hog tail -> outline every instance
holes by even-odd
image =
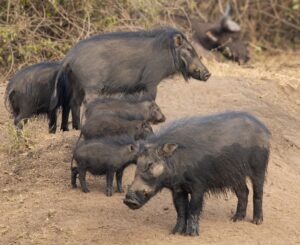
[[[12,113],[13,108],[12,106],[13,94],[14,96],[14,91],[15,90],[11,89],[11,87],[9,83],[8,85],[5,92],[4,99],[4,105],[6,109],[9,113]]]
[[[54,110],[57,105],[59,101],[58,95],[59,83],[62,79],[66,79],[65,74],[66,67],[68,66],[68,63],[63,63],[59,69],[59,70],[56,76],[55,81],[53,93],[52,92],[50,103],[50,110]]]

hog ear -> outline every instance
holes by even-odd
[[[219,42],[218,41],[218,38],[214,35],[213,34],[211,31],[207,31],[209,32],[206,32],[206,36],[212,41],[215,43]]]
[[[221,29],[233,32],[237,32],[242,30],[241,29],[240,25],[231,19],[231,8],[229,3],[227,3],[226,8],[220,22],[221,26]]]
[[[182,45],[183,43],[183,39],[182,35],[178,34],[176,34],[173,39],[174,41],[175,47],[178,47]]]
[[[222,26],[223,28],[232,32],[239,32],[241,29],[239,24],[234,21],[230,18],[227,18],[222,24]]]
[[[231,7],[229,3],[228,3],[226,7],[225,11],[221,19],[221,28],[225,30],[228,30],[232,32],[239,32],[241,29],[238,23],[237,23],[231,19]]]
[[[172,155],[177,148],[178,146],[177,144],[167,143],[168,144],[164,144],[159,151],[159,154],[162,156],[167,156],[167,157]]]

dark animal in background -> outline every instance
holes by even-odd
[[[124,169],[130,164],[136,162],[136,158],[138,151],[138,146],[131,137],[125,136],[121,136],[123,137],[100,139],[102,140],[87,140],[79,143],[75,149],[73,157],[76,161],[77,165],[76,167],[71,166],[71,183],[74,188],[76,188],[76,180],[78,173],[81,186],[82,192],[89,192],[86,183],[86,173],[87,171],[95,175],[102,175],[106,174],[106,196],[112,196],[113,180],[115,172],[116,174],[117,188],[118,192],[122,192],[122,178]]]
[[[245,219],[249,192],[246,183],[246,177],[250,178],[253,188],[253,203],[254,207],[253,220],[254,224],[261,224],[263,220],[262,202],[263,196],[263,190],[269,155],[269,147],[270,134],[267,128],[252,115],[242,112],[228,112],[205,117],[194,117],[175,121],[165,126],[155,134],[147,138],[141,149],[137,162],[137,167],[134,180],[126,195],[124,203],[132,209],[136,209],[141,207],[160,190],[165,187],[172,191],[173,200],[177,213],[177,222],[171,233],[184,233],[190,235],[199,235],[198,219],[202,209],[204,193],[216,193],[231,190],[236,193],[238,200],[236,212],[233,217],[234,221]]]
[[[100,113],[117,113],[119,117],[121,116],[129,120],[131,116],[136,120],[143,120],[155,124],[159,123],[164,122],[166,118],[162,112],[157,104],[153,101],[134,102],[124,100],[114,99],[96,99],[86,105],[85,116],[87,120],[93,115]]]
[[[71,94],[71,98],[68,104],[72,109],[73,128],[79,128],[80,124],[80,107],[87,91],[96,91],[100,94],[112,94],[116,93],[133,94],[142,92],[143,96],[140,100],[155,100],[157,91],[157,85],[165,78],[180,71],[186,80],[190,77],[205,81],[210,77],[210,73],[202,63],[193,47],[182,33],[175,29],[169,28],[163,28],[150,31],[126,32],[121,32],[101,34],[82,40],[67,53],[56,79],[56,88],[51,99],[51,108],[56,107],[59,99],[59,79],[62,74],[67,74],[67,78],[71,86],[70,90]]]
[[[241,29],[239,24],[232,20],[230,15],[231,9],[229,5],[227,5],[224,15],[221,18],[217,23],[203,23],[195,18],[190,18],[189,22],[194,33],[195,40],[199,42],[205,49],[212,50],[214,49],[222,52],[225,57],[241,64],[245,63],[250,59],[249,54],[246,43],[242,39],[241,33]],[[173,16],[177,19],[186,20],[186,18],[182,16]]]
[[[49,132],[55,133],[56,129],[56,111],[59,106],[63,105],[68,96],[67,89],[67,85],[62,76],[60,77],[59,90],[64,93],[64,97],[60,97],[59,101],[54,108],[50,109],[50,101],[53,90],[54,90],[55,80],[57,74],[60,66],[60,62],[43,62],[29,66],[22,69],[13,76],[9,81],[6,91],[6,97],[5,102],[12,112],[14,119],[14,123],[17,127],[22,128],[22,119],[26,124],[27,119],[34,115],[43,114],[47,114],[49,119]],[[69,110],[64,106],[63,107],[61,130],[68,130],[68,126],[67,115],[69,114]]]
[[[110,115],[96,114],[90,117],[89,117],[81,129],[81,133],[84,137],[86,139],[100,138],[104,137],[115,136],[119,135],[126,134],[130,136],[136,140],[140,139],[144,139],[148,134],[154,133],[149,123],[141,120],[128,120],[121,118],[116,115]]]

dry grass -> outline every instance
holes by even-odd
[[[43,1],[35,0],[5,0],[0,3],[0,65],[3,76],[0,80],[6,80],[20,67],[44,60],[49,60],[61,59],[68,49],[78,41],[97,32],[120,30],[135,30],[154,27],[163,24],[161,14],[164,13],[168,24],[172,24],[171,15],[175,13],[190,17],[195,17],[203,21],[217,21],[228,0],[216,0],[205,2],[197,0],[186,1],[182,0],[169,1],[165,0],[152,1],[148,0],[111,0],[87,0],[83,1],[75,0],[66,1],[60,0]],[[299,43],[300,29],[299,0],[257,0],[253,1],[245,0],[239,1],[231,0],[234,19],[240,23],[244,32],[245,40],[248,40],[253,51],[271,50],[275,48],[296,47]]]

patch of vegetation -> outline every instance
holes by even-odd
[[[1,0],[0,5],[0,71],[3,75],[6,80],[20,67],[45,60],[58,60],[78,41],[98,32],[120,30],[131,30],[146,29],[166,23],[172,24],[172,14],[178,14],[188,17],[194,17],[202,21],[217,21],[225,7],[227,2],[230,2],[233,10],[233,18],[241,24],[245,36],[250,42],[250,47],[259,52],[276,48],[297,47],[300,41],[300,0],[255,0],[251,1],[247,0],[236,1],[222,0],[201,1],[197,0],[184,1],[180,0],[169,1],[165,0],[78,0]]]

